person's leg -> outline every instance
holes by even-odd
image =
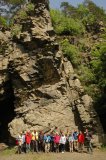
[[[30,142],[28,146],[29,146],[29,152],[31,150],[30,146]]]
[[[23,152],[26,153],[26,143],[24,141],[23,148]]]
[[[78,151],[78,140],[76,140],[76,151]]]
[[[93,151],[92,145],[90,140],[89,142],[89,153],[92,153]]]
[[[48,152],[50,152],[50,143],[48,143]]]
[[[59,143],[56,143],[56,152],[59,153]]]
[[[78,141],[76,139],[74,142],[74,148],[76,152],[78,149]]]
[[[20,151],[20,146],[18,145],[17,152],[19,155]]]
[[[79,141],[78,146],[78,152],[82,151],[81,150],[81,143]]]
[[[84,150],[84,143],[81,143],[81,154]]]
[[[89,153],[89,142],[87,140],[86,143],[87,153]]]
[[[58,144],[56,143],[55,146],[55,150],[57,154],[58,151]]]
[[[55,142],[53,148],[54,146],[54,152],[56,152],[56,144]]]
[[[63,144],[63,152],[65,152],[65,144]]]
[[[26,144],[26,152],[29,152],[30,150],[30,144]]]
[[[71,153],[71,142],[69,142],[69,150]]]
[[[57,145],[57,153],[59,153],[59,142]]]
[[[47,154],[47,147],[48,147],[46,142],[45,145],[45,151]]]
[[[38,152],[38,141],[36,140],[35,142],[36,152]]]
[[[65,145],[61,144],[61,152],[64,153],[64,146]]]
[[[50,144],[50,152],[54,151],[53,150],[52,145],[52,141]]]
[[[72,142],[70,142],[70,152],[72,152]]]
[[[34,145],[35,141],[33,139],[31,142],[31,149],[33,153],[35,150],[35,143]]]
[[[71,152],[73,152],[73,143],[72,141],[70,145],[71,147]]]
[[[75,143],[75,139],[74,142],[74,150],[76,150]]]
[[[41,140],[39,143],[39,150],[42,151]]]

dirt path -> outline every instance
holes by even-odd
[[[27,154],[23,154],[19,155],[12,153],[14,154],[5,154],[1,152],[0,155],[0,160],[106,160],[106,151],[95,151],[92,155],[85,153],[56,153],[58,154],[54,153],[50,153],[46,154],[47,153],[42,153],[36,154],[38,153],[31,154],[33,153]]]

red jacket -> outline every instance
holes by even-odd
[[[31,142],[32,137],[30,133],[27,132],[25,136],[25,140],[27,144],[30,144]]]
[[[55,135],[54,138],[54,143],[59,143],[60,139],[60,136],[59,135]]]
[[[78,135],[78,142],[80,143],[84,143],[85,138],[83,133],[82,133]]]

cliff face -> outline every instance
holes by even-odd
[[[58,45],[55,40],[56,38],[52,26],[50,17],[49,12],[48,2],[44,0],[39,0],[39,2],[36,2],[35,7],[31,15],[25,20],[19,22],[21,26],[21,31],[13,40],[9,32],[0,33],[0,42],[2,46],[4,55],[2,53],[0,56],[0,71],[1,75],[0,82],[1,89],[0,90],[0,97],[1,107],[3,107],[3,102],[9,99],[9,103],[13,101],[11,105],[8,104],[6,112],[8,112],[11,118],[7,120],[8,125],[8,129],[12,137],[16,137],[17,133],[24,130],[30,129],[43,130],[48,132],[53,130],[56,126],[60,129],[64,130],[83,129],[87,127],[92,129],[94,133],[99,134],[103,132],[102,128],[97,115],[92,106],[92,98],[85,94],[82,86],[75,73],[71,64],[63,55]],[[95,137],[95,142],[100,142],[97,135]],[[3,115],[5,119],[7,113]]]

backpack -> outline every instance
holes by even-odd
[[[17,138],[15,144],[18,145],[19,145],[19,140],[18,142]]]

